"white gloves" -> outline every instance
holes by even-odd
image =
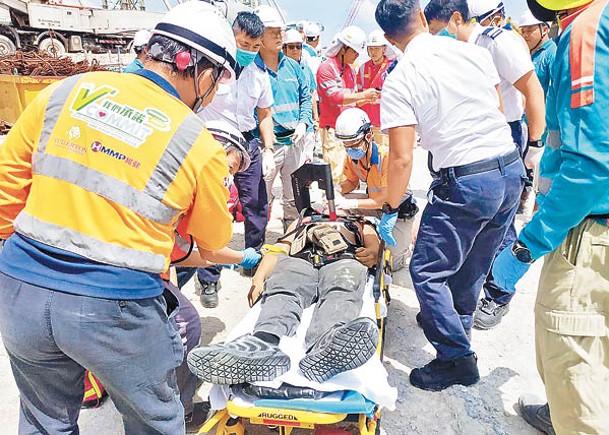
[[[306,124],[304,123],[299,123],[296,128],[294,133],[292,137],[292,141],[293,145],[297,145],[305,139],[306,131]]]
[[[358,199],[346,198],[342,196],[340,197],[337,196],[335,199],[335,205],[337,209],[348,210],[357,209],[358,207]]]
[[[530,169],[534,169],[540,162],[541,158],[542,158],[545,147],[534,147],[530,146],[527,151],[525,158],[525,166]]]
[[[275,170],[276,166],[274,156],[274,151],[271,149],[265,149],[262,154],[262,170],[264,176],[271,173]]]

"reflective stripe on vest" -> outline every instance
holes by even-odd
[[[162,200],[178,172],[182,164],[202,130],[202,122],[191,112],[177,128],[150,177],[143,191],[136,188],[112,176],[98,171],[63,157],[46,154],[46,148],[63,109],[71,92],[82,76],[74,76],[66,79],[53,91],[46,106],[42,131],[36,152],[32,155],[32,168],[34,174],[45,176],[70,183],[116,203],[149,220],[164,225],[171,223],[182,211],[163,204]],[[99,262],[160,274],[165,268],[165,256],[137,250],[106,242],[70,229],[57,226],[22,212],[15,221],[14,227],[19,233],[46,244],[75,253]]]
[[[558,130],[549,130],[548,133],[546,141],[546,145],[555,150],[558,150],[562,145],[562,141],[560,135],[560,131]]]
[[[17,232],[25,236],[57,248],[66,250],[98,262],[115,265],[121,267],[131,268],[152,273],[161,273],[165,268],[165,255],[155,254],[108,243],[71,229],[63,227],[41,220],[23,211],[14,220],[14,227]]]
[[[538,184],[538,189],[541,194],[546,195],[549,191],[552,185],[552,179],[545,177],[539,177]]]

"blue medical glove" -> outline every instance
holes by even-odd
[[[240,265],[245,269],[251,269],[255,267],[260,261],[262,257],[260,253],[258,253],[255,249],[251,247],[239,252],[243,253],[243,259]]]
[[[516,258],[512,251],[511,246],[508,246],[496,257],[492,269],[493,278],[498,287],[504,290],[512,293],[515,292],[515,285],[524,275],[530,267],[530,264],[522,262]]]
[[[397,244],[397,242],[393,236],[393,231],[398,219],[398,212],[387,214],[383,213],[382,217],[378,226],[378,231],[381,237],[386,243],[388,246],[395,247]]]

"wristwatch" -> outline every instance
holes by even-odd
[[[390,207],[392,206],[386,202],[384,203],[383,204],[381,210],[384,214],[393,214],[398,212],[399,211],[399,207],[397,208]]]
[[[527,264],[532,264],[534,261],[531,252],[527,246],[521,241],[518,240],[512,245],[511,250],[515,257],[521,262]]]
[[[543,141],[541,140],[528,140],[527,143],[528,147],[538,148],[542,148],[544,145]]]

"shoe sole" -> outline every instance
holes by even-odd
[[[201,299],[201,305],[205,308],[214,308],[218,307],[219,303],[219,301],[218,299],[212,300],[206,300],[202,298]]]
[[[278,355],[254,358],[235,355],[226,350],[210,348],[198,348],[189,353],[187,363],[191,372],[204,381],[221,385],[230,385],[247,382],[270,381],[287,372],[290,367],[290,361],[288,355]]]
[[[344,326],[335,333],[330,343],[318,352],[306,355],[301,361],[299,365],[301,372],[308,379],[323,382],[340,373],[358,368],[367,362],[375,354],[379,338],[379,332],[377,327],[373,322],[362,321],[352,323]]]
[[[441,391],[451,386],[456,385],[470,386],[478,383],[480,379],[479,375],[477,376],[472,376],[453,382],[448,382],[441,384],[425,385],[427,384],[419,384],[410,377],[410,383],[414,386],[420,389],[428,391],[432,391],[436,392]]]

